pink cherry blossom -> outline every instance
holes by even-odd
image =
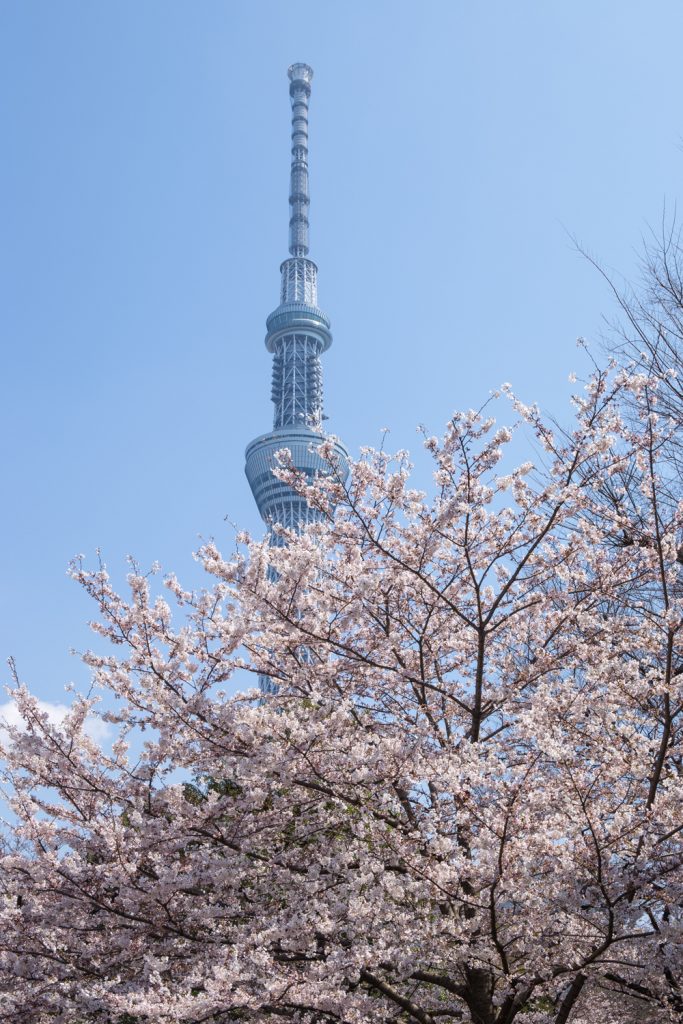
[[[299,476],[284,452],[278,473],[323,513],[301,536],[288,532],[286,547],[241,537],[238,552],[227,560],[212,543],[199,551],[210,585],[195,593],[169,575],[165,601],[151,577],[132,565],[127,598],[117,594],[103,566],[90,570],[77,560],[71,571],[98,607],[94,628],[110,649],[84,655],[103,700],[80,698],[59,722],[21,685],[11,693],[22,722],[3,729],[4,782],[14,816],[2,842],[1,1019],[19,1022],[322,1022],[461,1021],[482,1024],[618,1024],[680,1020],[683,1006],[681,906],[683,898],[683,681],[682,503],[664,455],[667,423],[650,415],[651,381],[613,370],[595,374],[575,401],[576,420],[565,432],[515,397],[508,385],[484,413],[455,414],[441,439],[427,438],[437,486],[432,500],[410,487],[407,453],[364,452],[347,485],[334,472],[313,482]],[[534,442],[533,458],[510,470],[507,449],[520,423]],[[262,698],[255,689],[225,696],[246,673],[268,675],[278,690]],[[113,743],[103,748],[93,739],[92,717],[106,721]],[[620,414],[624,394],[643,417]]]

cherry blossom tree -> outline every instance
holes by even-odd
[[[5,780],[15,820],[0,862],[3,900],[0,963],[2,1018],[19,1022],[305,1022],[309,1024],[461,1021],[476,1024],[585,1024],[680,1020],[683,1013],[681,907],[683,882],[681,572],[683,512],[665,455],[671,423],[655,411],[659,382],[635,367],[594,373],[575,400],[575,422],[564,434],[505,389],[488,408],[453,416],[442,439],[424,438],[434,463],[435,494],[431,499],[411,487],[406,453],[364,452],[345,488],[335,474],[333,443],[326,448],[331,474],[314,482],[299,477],[284,455],[281,475],[318,509],[318,520],[282,545],[244,539],[228,559],[209,543],[198,554],[212,581],[202,593],[186,591],[172,575],[165,580],[168,600],[158,594],[154,579],[132,566],[129,597],[119,597],[105,569],[74,564],[73,574],[99,607],[94,628],[111,646],[84,656],[105,699],[79,697],[66,719],[54,724],[23,686],[12,692],[25,724],[4,734]],[[243,670],[271,677],[277,692],[224,694]],[[116,736],[106,750],[83,727],[99,714]],[[534,460],[514,467],[514,454],[527,444]],[[498,404],[512,427],[498,427],[492,413]],[[638,414],[620,415],[625,393]]]

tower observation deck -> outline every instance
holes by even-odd
[[[323,400],[321,354],[331,346],[330,320],[317,306],[317,266],[309,257],[308,109],[313,71],[307,64],[295,63],[288,70],[292,111],[290,191],[289,256],[281,265],[280,303],[267,319],[265,344],[273,359],[271,398],[274,404],[273,430],[256,438],[247,446],[245,471],[259,511],[266,524],[298,529],[314,519],[316,514],[301,497],[273,475],[278,450],[289,449],[295,466],[310,479],[331,469],[316,451],[322,441]],[[346,476],[348,472],[348,453],[338,442],[336,471]]]

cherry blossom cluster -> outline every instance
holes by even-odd
[[[683,1009],[681,902],[683,898],[683,649],[683,503],[665,454],[672,425],[654,411],[657,383],[643,373],[597,370],[576,397],[572,427],[562,431],[505,387],[485,410],[454,414],[442,438],[424,437],[434,468],[433,497],[411,488],[408,454],[366,450],[346,483],[335,470],[334,438],[320,449],[331,470],[314,482],[300,477],[284,452],[278,474],[321,514],[302,532],[282,531],[284,544],[241,537],[232,558],[207,543],[198,554],[211,581],[203,592],[188,591],[171,575],[164,587],[133,565],[126,598],[117,593],[104,566],[71,570],[98,607],[94,627],[107,648],[86,654],[95,689],[56,724],[23,686],[12,691],[24,723],[1,736],[14,824],[3,841],[0,989],[4,1018],[19,1022],[318,1022],[461,1021],[476,1024],[583,1024],[679,1020]],[[115,739],[110,747],[97,744],[84,725],[93,716],[105,719]],[[245,672],[271,678],[273,694],[244,688]],[[529,459],[513,465],[521,446]]]

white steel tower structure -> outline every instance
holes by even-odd
[[[292,137],[290,187],[289,257],[281,265],[280,304],[267,319],[266,348],[273,354],[272,399],[274,406],[273,430],[253,440],[246,449],[246,474],[261,516],[269,526],[276,523],[297,530],[316,516],[305,500],[274,476],[275,453],[283,448],[290,451],[294,465],[309,478],[331,470],[316,451],[322,440],[323,405],[321,355],[331,346],[330,320],[317,306],[317,266],[309,257],[308,109],[313,71],[307,64],[295,63],[288,70],[292,111]],[[336,444],[336,471],[346,477],[348,470],[348,455],[342,444]]]

